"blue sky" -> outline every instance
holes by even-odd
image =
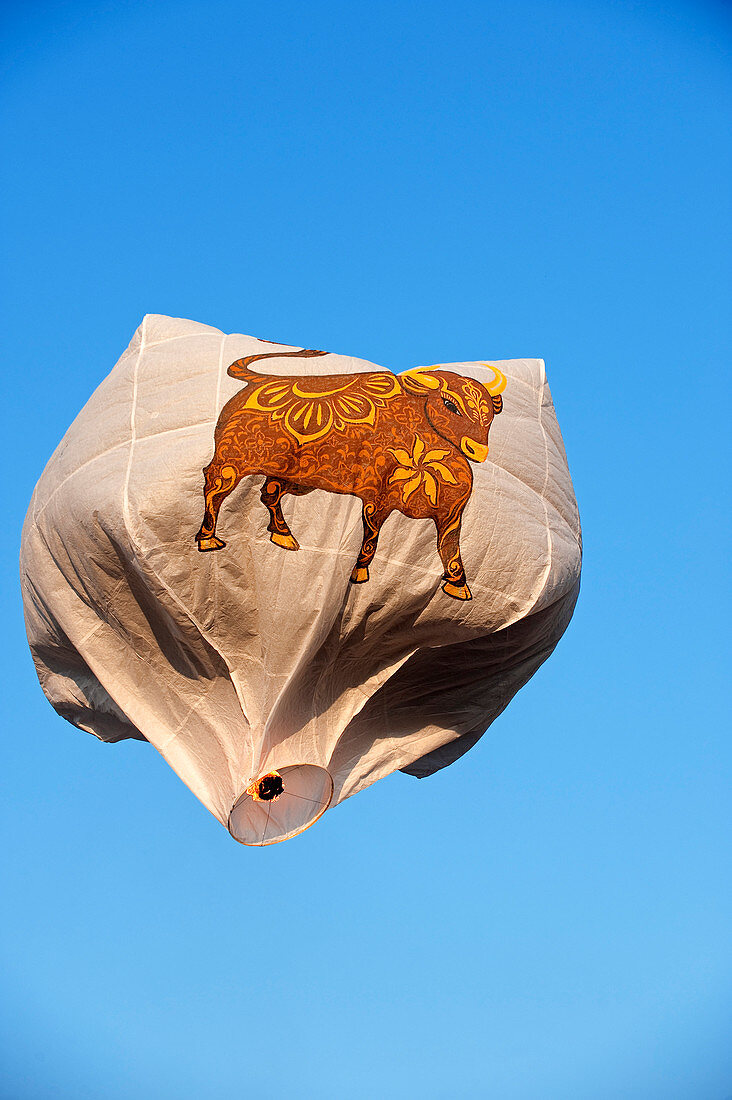
[[[200,1100],[221,1096],[526,1100],[728,1100],[732,1094],[732,890],[730,886],[729,520],[730,200],[730,10],[717,2],[363,3],[162,3],[6,3],[3,63],[3,376],[7,450],[3,516],[4,713],[2,830],[3,1099]],[[24,638],[17,581],[19,530],[35,480],[72,418],[116,360],[145,312],[168,313],[282,342],[350,353],[400,370],[422,362],[544,356],[583,517],[586,556],[580,605],[559,649],[468,756],[428,781],[396,774],[341,806],[297,840],[259,852],[237,846],[146,744],[102,745],[56,717],[39,690]]]

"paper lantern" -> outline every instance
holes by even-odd
[[[183,320],[150,315],[63,438],[36,487],[23,531],[21,567],[28,636],[42,688],[59,714],[105,741],[146,738],[238,841],[259,846],[287,839],[313,824],[326,809],[398,769],[423,778],[455,760],[473,745],[555,647],[572,614],[579,587],[581,544],[577,506],[541,360],[438,364],[396,374],[360,359],[272,343]]]

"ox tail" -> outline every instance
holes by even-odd
[[[249,365],[255,361],[273,358],[298,357],[312,357],[325,355],[327,352],[311,349],[300,350],[300,351],[260,353],[239,359],[228,367],[227,374],[232,377],[246,382],[260,379],[262,375],[249,369]]]

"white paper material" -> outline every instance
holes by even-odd
[[[21,568],[28,637],[41,684],[54,708],[72,723],[108,742],[131,737],[149,740],[208,809],[244,844],[270,844],[301,832],[325,810],[399,768],[423,777],[450,763],[471,747],[550,653],[569,622],[579,588],[581,540],[577,507],[542,360],[439,364],[413,373],[412,389],[375,364],[333,353],[299,357],[299,350],[183,320],[148,314],[122,357],[72,424],[36,486],[23,531]],[[465,478],[473,476],[458,538],[464,574],[451,584],[437,547],[441,528]],[[213,542],[206,534],[204,490],[227,489],[234,455],[268,454],[269,473],[245,473],[222,499]],[[399,502],[383,521],[364,581],[350,580],[364,559],[362,501]],[[300,489],[281,498],[281,514],[292,540],[268,528],[272,515],[261,495],[285,473]],[[270,801],[259,800],[251,785],[270,771],[281,775],[285,793]],[[251,406],[222,425],[215,451],[213,435],[223,407],[237,395]],[[252,375],[295,379],[265,392]],[[332,387],[303,379],[367,375]],[[236,378],[226,372],[234,362],[250,358]],[[488,457],[481,459],[491,414]],[[218,460],[205,486],[202,471]]]

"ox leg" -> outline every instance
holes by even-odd
[[[285,492],[292,491],[292,487],[286,481],[277,478],[267,477],[261,491],[261,499],[269,511],[270,521],[267,528],[270,532],[270,539],[274,544],[286,549],[295,551],[300,549],[298,542],[292,534],[283,516],[280,500]]]
[[[230,464],[219,465],[213,463],[204,470],[205,478],[204,493],[205,509],[202,525],[196,537],[199,551],[203,552],[217,550],[225,547],[225,542],[216,537],[216,526],[220,507],[226,497],[236,486],[243,475],[237,468]]]
[[[441,589],[448,595],[459,600],[471,600],[472,596],[466,581],[465,573],[460,553],[459,541],[462,513],[462,508],[457,518],[448,516],[443,522],[436,518],[438,551],[444,566],[444,583]]]
[[[378,510],[374,503],[364,503],[363,510],[363,522],[364,534],[361,548],[350,578],[351,583],[363,583],[369,580],[369,566],[376,552],[380,528],[386,517],[387,513]]]

